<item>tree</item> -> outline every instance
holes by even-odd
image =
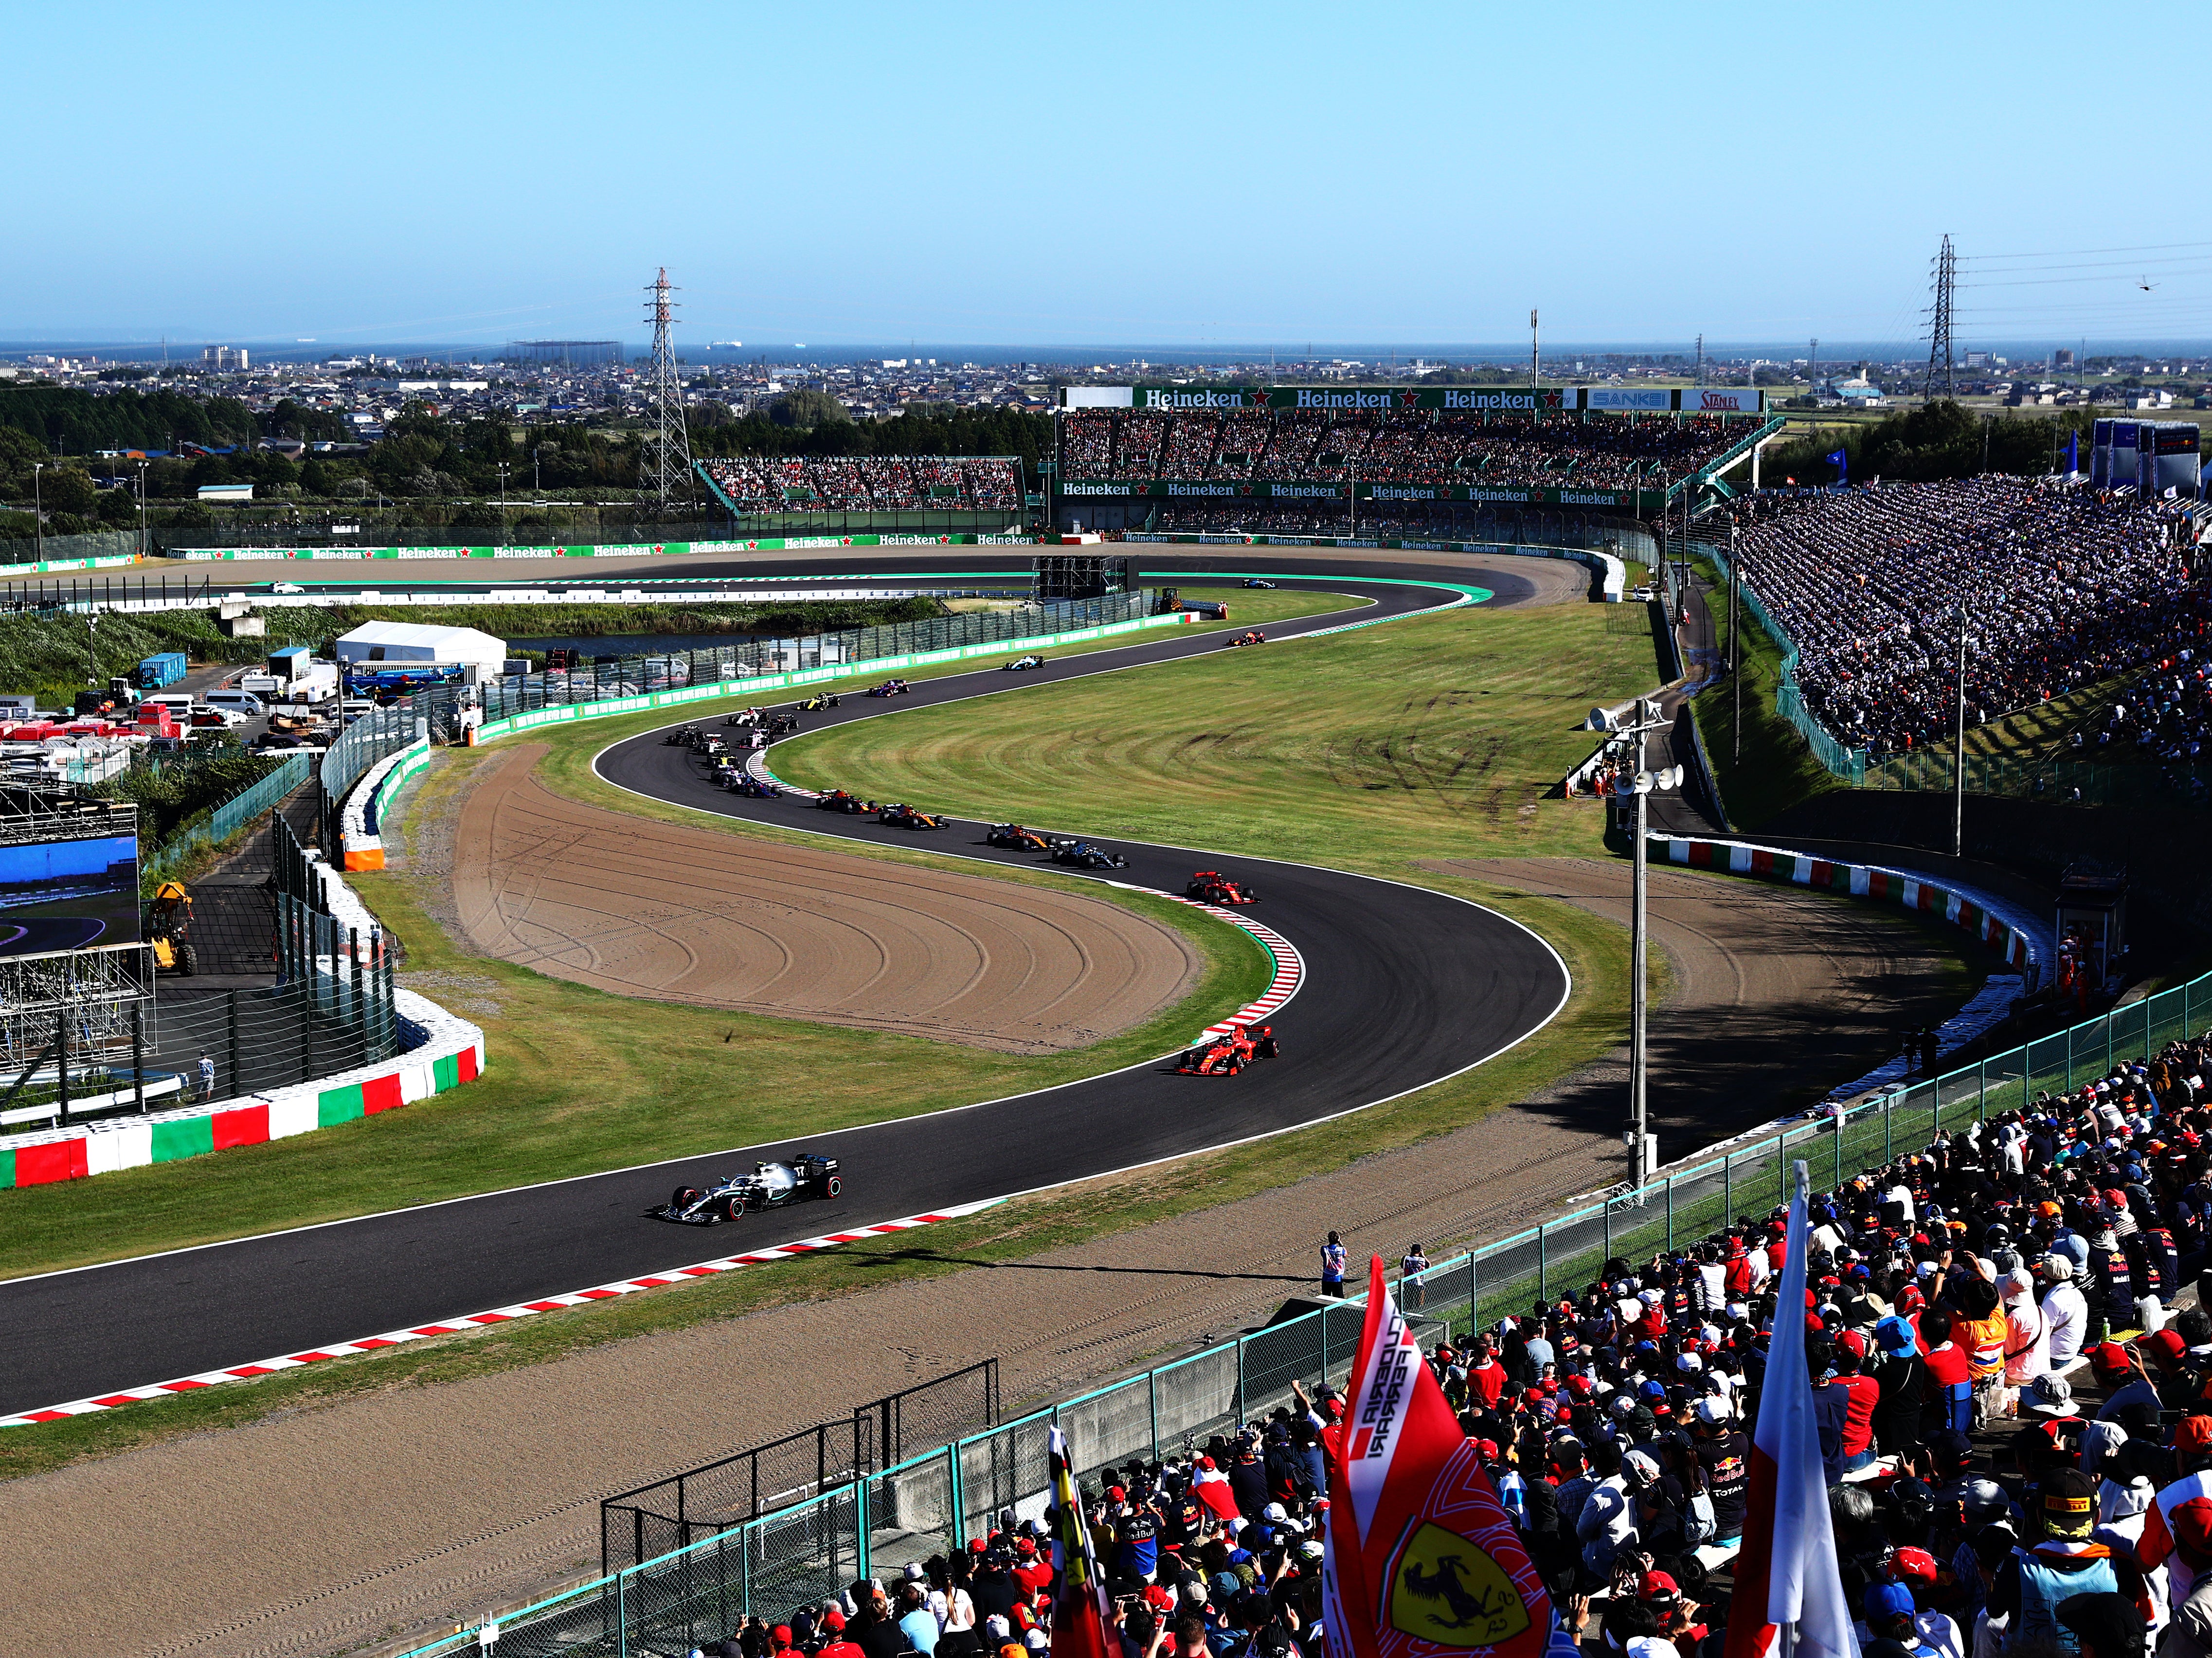
[[[67,513],[82,517],[94,513],[100,495],[88,472],[80,465],[69,465],[48,468],[41,479],[39,492],[40,502],[46,512]]]
[[[102,492],[98,503],[98,515],[103,523],[113,528],[135,527],[139,512],[134,477],[131,484]]]
[[[308,494],[321,497],[331,496],[338,492],[338,478],[331,467],[320,459],[311,459],[300,470],[300,483]]]
[[[848,410],[832,394],[801,388],[785,392],[770,406],[769,417],[775,424],[787,428],[810,429],[829,422],[851,422]]]

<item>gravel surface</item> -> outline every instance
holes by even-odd
[[[554,795],[532,773],[544,744],[507,748],[478,775],[461,811],[451,878],[459,931],[477,952],[617,993],[914,1034],[1003,1051],[1036,1053],[1085,1048],[1138,1024],[1190,993],[1203,969],[1198,953],[1174,930],[1099,898],[635,818]]]

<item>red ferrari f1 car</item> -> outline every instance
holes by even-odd
[[[1257,895],[1247,883],[1229,877],[1218,871],[1195,872],[1186,886],[1186,897],[1199,902],[1220,905],[1242,906],[1258,902]]]
[[[1234,1075],[1255,1060],[1279,1057],[1280,1048],[1270,1025],[1237,1025],[1224,1035],[1205,1040],[1181,1057],[1176,1068],[1180,1073],[1203,1075]]]

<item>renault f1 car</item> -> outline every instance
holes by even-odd
[[[1258,902],[1257,895],[1248,884],[1215,871],[1200,871],[1194,873],[1186,887],[1186,897],[1201,902],[1231,906],[1248,905]]]
[[[650,1212],[656,1217],[685,1224],[703,1225],[734,1219],[746,1212],[780,1207],[811,1199],[836,1199],[842,1196],[842,1186],[838,1159],[802,1151],[786,1162],[758,1162],[750,1174],[724,1178],[708,1188],[678,1187],[667,1203]]]
[[[945,820],[941,817],[921,811],[908,805],[898,803],[886,803],[878,813],[878,823],[910,830],[941,829],[946,827]]]
[[[1181,1073],[1203,1075],[1234,1075],[1255,1060],[1279,1057],[1280,1048],[1270,1025],[1232,1025],[1227,1033],[1205,1039],[1181,1057],[1176,1068]]]
[[[868,689],[865,695],[870,697],[885,697],[911,693],[912,688],[908,683],[903,679],[893,678],[879,685]]]
[[[835,694],[818,693],[798,702],[795,707],[799,712],[811,712],[821,711],[839,707],[841,699]]]
[[[994,824],[986,834],[986,843],[992,846],[1018,850],[1042,853],[1051,851],[1053,843],[1045,836],[1018,824]]]
[[[862,815],[877,812],[879,809],[876,803],[865,800],[842,789],[834,789],[818,795],[815,804],[818,809],[842,812],[850,815]]]
[[[1118,869],[1128,867],[1128,859],[1082,840],[1066,840],[1054,842],[1050,859],[1056,864],[1089,869]]]
[[[1267,641],[1265,634],[1255,629],[1249,629],[1243,633],[1231,638],[1225,641],[1225,647],[1235,647],[1263,644]]]
[[[1001,671],[1021,671],[1036,669],[1045,665],[1046,659],[1035,655],[1025,655],[1002,665]]]

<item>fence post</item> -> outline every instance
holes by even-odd
[[[143,1078],[144,1059],[143,1018],[143,1005],[134,1001],[131,1010],[133,1084],[135,1105],[137,1114],[143,1115],[147,1112]]]
[[[1732,1166],[1730,1154],[1724,1154],[1723,1164],[1723,1211],[1722,1220],[1724,1229],[1732,1220],[1733,1200],[1732,1193]]]
[[[227,993],[227,1030],[231,1090],[234,1096],[246,1092],[240,1073],[241,1052],[239,1013],[239,992],[234,988]]]
[[[1671,1253],[1675,1247],[1674,1227],[1674,1176],[1667,1176],[1665,1183],[1666,1193],[1666,1247]]]
[[[302,1083],[312,1080],[314,1075],[314,1046],[313,1017],[316,975],[311,955],[306,983],[301,987],[301,1006],[302,1043]]]
[[[1157,1461],[1161,1460],[1156,1370],[1148,1370],[1146,1375],[1148,1401],[1148,1418],[1152,1451],[1152,1461]],[[959,1540],[964,1545],[966,1540],[963,1535]]]
[[[367,1065],[370,1060],[368,1027],[362,997],[362,977],[358,953],[359,935],[356,929],[346,928],[348,1005],[347,1019],[356,1038],[358,1048],[357,1064]]]
[[[69,1032],[67,1011],[64,1008],[57,1010],[57,1041],[59,1127],[70,1127]]]
[[[1469,1318],[1468,1336],[1470,1340],[1481,1327],[1479,1308],[1480,1284],[1479,1267],[1480,1257],[1471,1251],[1468,1257],[1469,1284]]]
[[[1843,1145],[1845,1127],[1849,1120],[1848,1112],[1839,1109],[1834,1115],[1832,1127],[1834,1175],[1832,1184],[1832,1188],[1841,1187],[1844,1178],[1843,1169],[1844,1160]]]
[[[1603,1259],[1608,1260],[1613,1258],[1611,1199],[1601,1199],[1601,1230],[1603,1246]]]
[[[1977,1108],[1976,1116],[1978,1123],[1986,1121],[1987,1066],[1988,1062],[1985,1057],[1978,1062],[1978,1077]]]
[[[1879,1102],[1881,1112],[1884,1139],[1884,1163],[1887,1163],[1893,1160],[1892,1121],[1892,1100],[1887,1096]]]
[[[1788,1168],[1784,1157],[1787,1139],[1786,1134],[1778,1134],[1775,1139],[1775,1152],[1778,1169],[1778,1206],[1785,1206],[1789,1200],[1787,1186],[1788,1177]]]

